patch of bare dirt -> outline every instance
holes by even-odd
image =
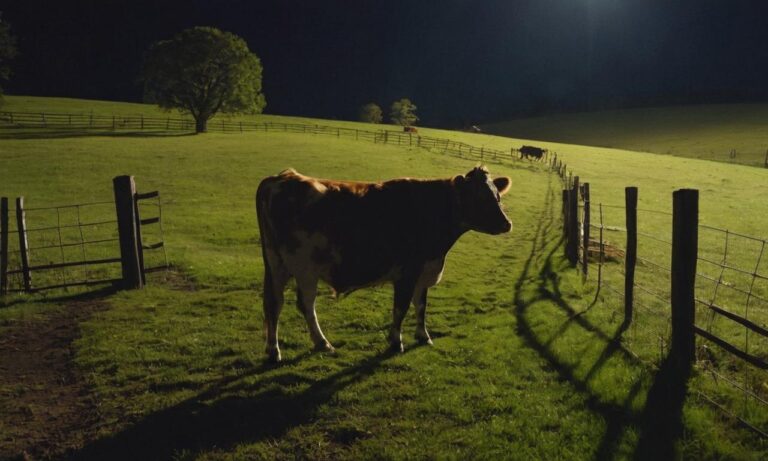
[[[18,322],[0,332],[0,459],[53,459],[63,457],[72,450],[80,447],[95,436],[101,419],[94,394],[74,364],[74,351],[73,341],[80,337],[79,324],[96,311],[105,309],[107,305],[102,300],[74,301],[44,319]]]

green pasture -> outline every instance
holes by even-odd
[[[719,104],[604,111],[556,115],[507,121],[483,126],[487,132],[514,137],[647,152],[764,167],[768,148],[768,104]],[[732,149],[736,151],[735,156],[731,156]]]
[[[260,291],[262,269],[253,197],[259,180],[290,166],[308,175],[343,179],[376,180],[398,177],[446,177],[468,171],[475,163],[436,152],[318,135],[265,133],[147,136],[117,133],[14,137],[0,127],[0,196],[26,196],[28,207],[111,200],[111,178],[122,173],[135,175],[139,191],[160,190],[163,207],[164,236],[170,260],[180,275],[151,277],[148,288],[108,295],[109,309],[98,312],[82,325],[82,336],[75,344],[75,360],[98,397],[102,422],[99,438],[72,456],[88,459],[628,459],[652,454],[666,436],[646,398],[655,385],[652,363],[659,354],[640,313],[635,327],[621,339],[621,306],[604,291],[596,296],[592,273],[587,282],[562,259],[560,181],[540,164],[506,160],[488,163],[492,174],[511,176],[514,186],[503,202],[515,226],[510,235],[465,234],[450,253],[442,283],[431,290],[427,322],[436,344],[419,348],[411,338],[416,324],[410,312],[404,330],[405,354],[386,355],[386,332],[391,316],[391,287],[362,290],[336,300],[326,287],[318,298],[318,317],[329,340],[338,348],[335,355],[313,353],[303,318],[294,307],[296,297],[289,288],[280,328],[284,364],[265,365]],[[543,142],[592,186],[593,203],[622,204],[625,185],[640,187],[640,208],[670,211],[672,190],[682,187],[700,188],[702,222],[760,236],[765,225],[768,171],[683,158]],[[683,435],[675,447],[687,459],[763,459],[768,452],[766,443],[692,396],[679,411]],[[150,106],[65,100],[7,97],[6,110],[150,113]],[[43,316],[62,302],[37,295],[11,297],[0,311],[0,332],[24,318]],[[420,128],[423,133],[505,151],[531,141]],[[640,225],[647,233],[670,238],[668,222],[641,218]],[[13,408],[16,389],[0,389],[0,409]],[[605,223],[623,227],[621,210],[605,208]],[[0,418],[0,432],[22,437],[17,423]],[[312,120],[308,123],[371,127],[354,123]],[[664,258],[664,247],[649,251],[648,258]],[[605,274],[618,274],[619,266],[608,264]]]

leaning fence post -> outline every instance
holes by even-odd
[[[624,319],[623,324],[625,328],[630,325],[633,315],[634,285],[634,279],[636,263],[637,247],[637,211],[638,191],[638,187],[625,187],[625,201],[626,223],[627,236],[625,258],[625,279],[624,302]]]
[[[572,186],[569,190],[568,203],[568,218],[566,246],[567,246],[567,257],[572,267],[575,267],[578,262],[578,246],[579,242],[578,233],[578,201],[579,179],[578,175],[572,177],[573,182]]]
[[[583,186],[584,210],[583,221],[582,225],[583,229],[583,253],[582,257],[583,271],[584,276],[586,276],[588,272],[588,257],[589,249],[590,227],[590,188],[589,183],[584,183]]]
[[[26,224],[25,220],[24,201],[24,197],[18,197],[16,200],[16,212],[18,236],[23,278],[24,289],[27,293],[31,292],[31,274],[29,262],[29,255]]]
[[[9,217],[8,215],[9,209],[7,196],[0,198],[0,295],[7,295],[8,283],[7,273],[8,265]]]
[[[697,263],[698,241],[698,215],[699,195],[698,190],[690,189],[683,189],[673,192],[673,224],[672,247],[671,280],[672,328],[672,347],[670,353],[681,367],[689,364],[695,359],[695,287]]]
[[[120,245],[123,287],[127,289],[143,287],[143,282],[138,233],[139,222],[137,221],[135,212],[136,206],[135,200],[136,188],[133,176],[118,176],[113,179],[113,184]]]

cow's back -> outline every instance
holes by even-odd
[[[395,278],[411,264],[438,257],[445,251],[442,239],[447,238],[444,227],[450,211],[450,185],[444,181],[422,181],[405,179],[376,183],[347,182],[316,179],[301,175],[292,170],[287,170],[280,174],[263,180],[257,193],[257,205],[263,243],[278,253],[283,259],[314,273],[341,292]]]

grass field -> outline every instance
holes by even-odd
[[[284,362],[279,368],[264,364],[260,282],[262,273],[253,198],[258,179],[291,166],[306,174],[343,179],[376,180],[401,176],[445,177],[470,170],[472,162],[432,152],[303,134],[251,133],[155,137],[111,135],[0,140],[0,196],[26,195],[28,207],[110,199],[112,176],[134,174],[140,189],[161,191],[168,256],[187,281],[167,284],[155,278],[145,290],[120,292],[103,299],[106,306],[82,322],[73,358],[99,405],[95,436],[80,442],[78,437],[40,456],[57,456],[69,448],[68,457],[89,459],[627,459],[651,453],[665,434],[645,402],[654,374],[616,339],[621,322],[614,302],[593,302],[595,290],[561,259],[559,179],[528,162],[488,165],[494,174],[511,176],[514,186],[503,202],[516,227],[508,236],[464,235],[449,255],[443,282],[430,292],[428,320],[436,345],[418,348],[410,337],[416,324],[410,312],[404,330],[406,353],[395,356],[385,354],[392,288],[366,289],[335,301],[325,288],[318,300],[318,316],[337,355],[314,354],[292,292],[288,292],[280,330]],[[641,207],[669,210],[673,188],[698,186],[702,191],[702,222],[759,235],[765,228],[768,171],[681,158],[559,144],[546,144],[591,184],[595,202],[619,203],[626,184],[640,186]],[[687,399],[679,418],[685,434],[676,447],[688,459],[763,459],[768,452],[765,442],[736,427],[696,399]],[[0,388],[0,457],[11,456],[23,443],[25,430],[43,408],[19,408],[17,397],[35,389]],[[82,101],[8,97],[7,110],[151,112],[148,106]],[[21,323],[35,321],[62,310],[63,302],[37,296],[12,298],[0,312],[0,336]],[[505,150],[528,141],[424,129],[424,133]],[[649,232],[669,232],[664,222],[655,222]]]
[[[482,128],[491,133],[513,137],[594,146],[598,146],[711,160],[764,167],[768,148],[768,104],[745,104],[731,105],[710,105],[651,108],[567,114],[515,120],[487,125]],[[736,156],[731,158],[730,151],[736,149]]]

